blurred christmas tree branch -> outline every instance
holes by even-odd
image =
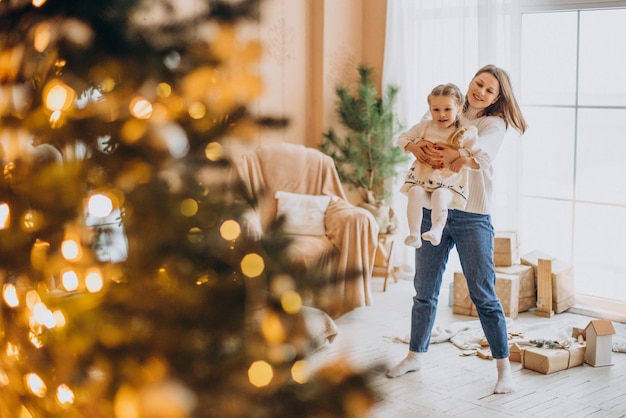
[[[190,2],[123,0],[8,0],[0,3],[0,417],[272,417],[315,416],[352,417],[364,415],[374,399],[364,374],[337,364],[315,374],[307,372],[307,335],[298,292],[302,291],[282,257],[290,241],[280,234],[280,225],[262,241],[249,238],[241,230],[241,218],[253,203],[242,197],[242,187],[230,176],[231,162],[224,143],[230,138],[245,139],[258,125],[280,127],[286,122],[279,117],[251,115],[247,106],[262,94],[262,81],[256,71],[262,48],[257,42],[239,37],[238,22],[259,19],[259,1],[195,0]]]

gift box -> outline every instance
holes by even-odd
[[[530,265],[533,269],[536,278],[537,273],[538,259],[550,260],[552,265],[552,308],[555,313],[560,313],[565,311],[574,305],[575,300],[574,277],[572,265],[540,251],[536,250],[521,257],[521,264]]]
[[[512,264],[514,265],[503,267],[504,266],[495,267],[496,275],[503,274],[519,276],[520,285],[519,286],[519,301],[518,312],[524,312],[536,307],[537,298],[537,294],[535,274],[532,266],[520,264]]]
[[[517,233],[514,231],[496,231],[494,238],[494,262],[495,266],[510,266],[518,262],[519,258],[519,243],[517,237]]]
[[[582,365],[584,361],[585,353],[585,346],[574,342],[570,347],[564,348],[555,348],[531,347],[521,350],[522,367],[545,374],[549,374],[570,368]]]
[[[497,272],[495,290],[504,310],[505,316],[515,319],[518,315],[520,276],[512,275]],[[453,286],[453,313],[470,316],[478,316],[475,306],[470,298],[466,278],[462,272],[455,272]]]
[[[519,343],[514,343],[510,345],[509,350],[509,360],[512,362],[516,362],[521,363],[522,361],[522,352],[527,347],[522,347]]]

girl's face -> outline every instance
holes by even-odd
[[[462,110],[462,106],[456,104],[454,97],[449,96],[431,96],[430,101],[430,111],[432,119],[437,125],[440,128],[444,129],[450,127],[456,120],[459,114]]]
[[[477,109],[484,109],[496,102],[498,100],[500,92],[500,86],[498,80],[491,74],[487,72],[480,73],[472,79],[468,88],[467,97],[470,107]]]

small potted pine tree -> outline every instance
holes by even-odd
[[[354,92],[344,85],[336,86],[337,104],[337,113],[343,126],[341,135],[332,126],[324,134],[320,149],[334,159],[341,181],[346,185],[359,191],[364,202],[360,205],[373,212],[380,226],[380,234],[390,234],[396,231],[398,222],[392,210],[383,200],[390,194],[388,180],[395,176],[397,165],[408,160],[408,156],[394,144],[394,137],[402,128],[394,111],[398,90],[397,86],[388,86],[382,97],[372,81],[372,69],[364,65],[358,66],[359,80]]]

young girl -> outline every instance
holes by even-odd
[[[475,159],[479,151],[477,147],[477,129],[473,126],[461,125],[459,118],[463,109],[464,97],[459,88],[453,84],[437,85],[428,96],[429,111],[432,119],[423,120],[398,137],[396,144],[408,154],[407,145],[425,141],[435,144],[446,144],[459,151],[461,156],[448,167],[435,168],[416,160],[409,170],[400,191],[408,196],[407,214],[409,231],[404,244],[418,248],[422,247],[422,238],[437,246],[440,242],[442,233],[448,217],[448,209],[465,209],[467,198],[468,179],[465,167],[478,169],[479,165]],[[423,214],[422,208],[432,206],[430,230],[420,235]]]
[[[481,163],[479,169],[468,171],[468,199],[465,209],[450,211],[448,224],[443,233],[440,245],[434,246],[427,243],[415,251],[414,295],[411,316],[411,328],[409,350],[406,357],[386,372],[387,377],[394,378],[420,369],[423,355],[428,351],[432,329],[435,321],[439,292],[450,250],[456,246],[472,300],[476,306],[478,315],[497,367],[497,380],[493,393],[499,394],[512,392],[514,388],[509,360],[508,339],[505,316],[499,300],[495,292],[495,269],[493,259],[493,247],[494,231],[490,215],[491,197],[493,190],[493,168],[490,162],[494,160],[509,126],[522,134],[526,131],[527,125],[516,100],[507,71],[493,65],[486,65],[475,74],[468,87],[461,122],[477,127],[481,152],[486,155],[487,164]],[[415,144],[411,143],[405,147],[418,160],[435,168],[449,166],[462,156],[459,151],[444,144],[434,145],[427,141],[421,141]],[[430,220],[425,216],[423,220],[423,229],[428,230]]]

